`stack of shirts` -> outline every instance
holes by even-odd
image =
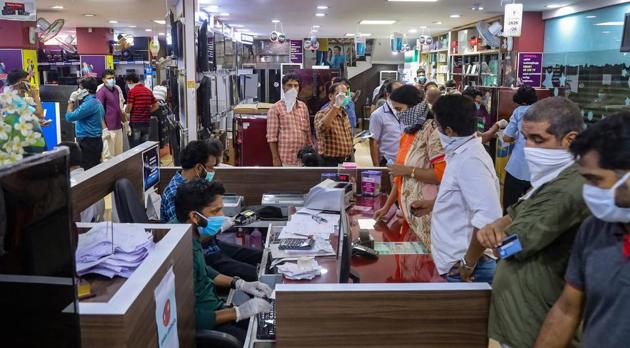
[[[79,277],[88,274],[99,274],[111,278],[118,276],[128,278],[146,257],[154,245],[152,234],[145,231],[142,227],[124,224],[100,223],[88,232],[80,235],[76,255],[76,266]]]

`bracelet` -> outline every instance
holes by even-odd
[[[466,263],[465,257],[462,257],[460,261],[461,266],[465,269],[471,271],[472,271],[476,268],[477,264],[476,263],[471,266]]]
[[[415,173],[416,167],[413,167],[412,170],[410,177],[415,179]]]

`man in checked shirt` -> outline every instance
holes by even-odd
[[[345,106],[349,104],[351,98],[347,94],[347,86],[343,83],[335,83],[328,89],[329,105],[317,113],[314,120],[318,141],[318,147],[319,153],[322,157],[325,166],[330,167],[336,167],[346,161],[350,161],[353,151],[353,142],[352,129],[348,115],[345,110]]]
[[[282,86],[284,93],[283,99],[274,104],[267,113],[267,140],[269,144],[272,155],[274,166],[297,166],[299,162],[297,155],[298,151],[306,145],[312,144],[309,111],[307,105],[301,101],[297,100],[300,84],[299,76],[292,74],[288,74],[283,77],[282,82]]]

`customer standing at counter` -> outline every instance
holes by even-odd
[[[81,168],[87,170],[101,163],[102,152],[103,148],[102,131],[105,126],[104,121],[105,112],[103,106],[96,97],[97,82],[94,78],[88,77],[80,81],[79,85],[79,89],[72,93],[68,102],[68,107],[65,116],[66,121],[70,122],[74,122],[77,142],[81,148],[82,156]]]
[[[506,237],[516,235],[523,249],[511,257],[498,262],[492,293],[488,331],[489,337],[512,348],[528,348],[532,347],[548,312],[561,293],[565,283],[563,279],[575,236],[580,225],[590,214],[582,196],[583,179],[579,173],[573,157],[567,149],[584,127],[583,117],[577,105],[564,97],[550,97],[537,102],[525,114],[522,121],[522,129],[526,139],[525,156],[531,173],[532,189],[517,203],[508,208],[508,214],[481,229],[472,243],[479,242],[481,247],[471,246],[465,260],[471,261],[486,248],[496,249]]]
[[[159,104],[153,95],[152,91],[141,83],[140,84],[139,78],[134,72],[125,77],[125,81],[128,85],[129,89],[127,99],[127,105],[125,112],[130,115],[130,125],[132,132],[132,141],[131,148],[149,140],[150,130],[150,125],[151,113],[155,111],[159,108]]]
[[[369,130],[371,134],[370,143],[370,150],[373,166],[377,167],[381,166],[385,166],[389,163],[394,163],[398,152],[399,143],[404,126],[400,120],[396,111],[393,107],[389,99],[393,91],[403,85],[400,81],[392,81],[385,88],[386,102],[372,113],[370,117]]]
[[[259,313],[271,311],[272,306],[268,301],[262,298],[271,296],[273,290],[265,284],[257,281],[247,282],[237,277],[230,277],[219,273],[210,267],[206,266],[202,245],[203,241],[216,235],[220,230],[224,220],[223,211],[223,196],[225,192],[222,184],[217,182],[209,182],[203,179],[195,179],[179,186],[175,198],[176,215],[178,220],[193,225],[193,278],[194,284],[196,325],[198,330],[215,330],[227,333],[237,338],[242,345],[245,340],[249,321],[247,319]],[[240,290],[255,297],[237,307],[226,308],[223,300],[217,296],[214,287]]]
[[[307,145],[312,144],[309,111],[307,105],[301,101],[297,99],[300,87],[300,81],[298,76],[293,74],[287,74],[282,79],[282,86],[284,93],[283,99],[274,104],[269,110],[267,116],[267,132],[266,136],[272,155],[273,165],[278,167],[283,166],[299,166],[299,161],[297,155],[300,149]]]
[[[316,115],[314,120],[317,135],[319,152],[323,160],[323,166],[335,167],[343,162],[350,161],[353,153],[353,145],[352,128],[347,114],[345,108],[350,101],[350,97],[346,95],[347,91],[346,85],[342,83],[335,83],[329,87],[328,94],[329,102],[328,106],[319,111]]]
[[[116,84],[115,74],[114,70],[106,69],[102,75],[102,84],[97,89],[96,96],[103,106],[105,113],[105,127],[103,130],[103,141],[104,145],[103,156],[103,160],[107,160],[122,153],[123,151],[123,136],[122,123],[127,122],[121,107],[121,102],[122,92]]]
[[[606,118],[594,124],[577,137],[570,147],[571,151],[578,159],[579,171],[586,181],[583,190],[584,201],[594,215],[583,223],[574,243],[565,277],[566,283],[562,294],[547,316],[536,343],[535,348],[563,348],[569,345],[579,325],[583,321],[582,347],[626,348],[630,342],[630,298],[627,293],[630,279],[630,206],[630,174],[630,113],[624,112]]]

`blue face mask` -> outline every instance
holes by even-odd
[[[113,88],[115,86],[115,82],[117,82],[113,79],[107,79],[106,81],[107,85],[109,88]]]
[[[350,104],[351,100],[350,96],[346,96],[343,103],[342,102],[341,108],[344,108]]]
[[[206,172],[205,176],[200,177],[203,179],[204,177],[208,182],[212,182],[214,177],[215,173],[214,171],[209,171],[204,168],[205,173]]]
[[[225,220],[225,215],[218,216],[206,217],[199,213],[195,212],[201,221],[197,228],[198,233],[203,237],[206,238],[214,236],[220,232]]]
[[[476,102],[475,105],[476,105],[476,109],[479,110],[480,110],[481,106],[481,104]]]

